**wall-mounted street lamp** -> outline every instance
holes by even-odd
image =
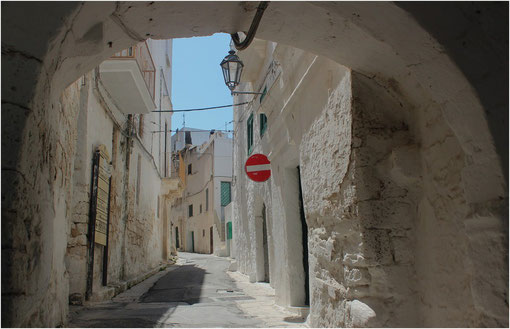
[[[233,91],[239,83],[244,65],[237,55],[235,55],[235,51],[230,50],[228,55],[227,55],[220,64],[222,68],[225,83],[232,93],[233,94],[262,94],[264,93],[252,92],[239,92]],[[243,50],[247,48],[255,36],[259,24],[262,18],[262,16],[269,3],[268,1],[261,1],[245,39],[241,42],[237,33],[231,34],[231,37],[235,47],[239,50]]]
[[[220,64],[223,72],[225,83],[230,90],[233,91],[240,81],[240,79],[244,65],[237,55],[235,55],[235,51],[230,50],[228,55],[224,58]]]
[[[225,83],[230,90],[231,90],[232,94],[261,94],[263,93],[251,92],[237,92],[233,90],[239,85],[244,65],[240,58],[234,53],[236,51],[230,50],[228,55],[224,58],[220,64],[222,69]]]

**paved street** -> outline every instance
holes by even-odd
[[[274,291],[267,283],[249,283],[246,277],[236,272],[226,272],[230,263],[227,259],[213,256],[187,253],[180,253],[178,263],[142,282],[116,297],[111,301],[80,307],[71,307],[70,327],[304,327],[304,319],[274,304]]]

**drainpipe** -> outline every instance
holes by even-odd
[[[129,194],[129,181],[130,161],[131,151],[133,144],[132,134],[133,120],[133,115],[128,113],[126,132],[125,131],[126,141],[126,154],[124,175],[123,179],[124,187],[124,193],[123,198],[124,202],[123,207],[122,221],[123,227],[122,241],[121,254],[121,260],[120,279],[123,280],[125,279],[125,269],[127,249],[126,244],[126,238],[128,214]]]
[[[238,33],[231,34],[231,38],[233,42],[236,49],[240,51],[246,49],[251,43],[254,38],[263,14],[269,3],[269,1],[261,1],[258,6],[257,11],[254,17],[251,25],[245,39],[241,42]]]
[[[163,177],[167,177],[167,122],[165,122],[165,126],[164,139],[165,140],[164,145],[164,173]]]
[[[162,77],[163,71],[161,67],[160,66],[159,79],[159,110],[162,111]],[[158,171],[161,172],[161,162],[162,164],[161,157],[161,134],[157,134],[159,135],[159,142],[158,167]],[[159,112],[159,131],[161,131],[162,112]]]

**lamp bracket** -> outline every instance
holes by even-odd
[[[237,94],[252,94],[261,95],[264,93],[256,92],[242,92],[232,91],[232,95]]]

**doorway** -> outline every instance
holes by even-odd
[[[262,225],[263,241],[263,245],[264,267],[264,278],[263,282],[265,282],[269,283],[270,281],[269,266],[268,245],[267,223],[266,216],[266,208],[265,204],[263,204],[262,211]]]
[[[193,253],[195,252],[194,239],[194,231],[192,231],[191,234],[191,252]]]
[[[179,249],[180,248],[179,239],[179,232],[178,227],[175,227],[175,241],[176,249]]]
[[[302,188],[301,184],[300,167],[301,166],[297,166],[298,177],[299,193],[299,207],[301,224],[302,232],[302,242],[303,264],[305,280],[305,305],[309,307],[309,275],[308,252],[308,227],[306,221],[304,209]]]
[[[214,250],[213,247],[213,228],[211,225],[210,230],[210,252],[212,255]]]

